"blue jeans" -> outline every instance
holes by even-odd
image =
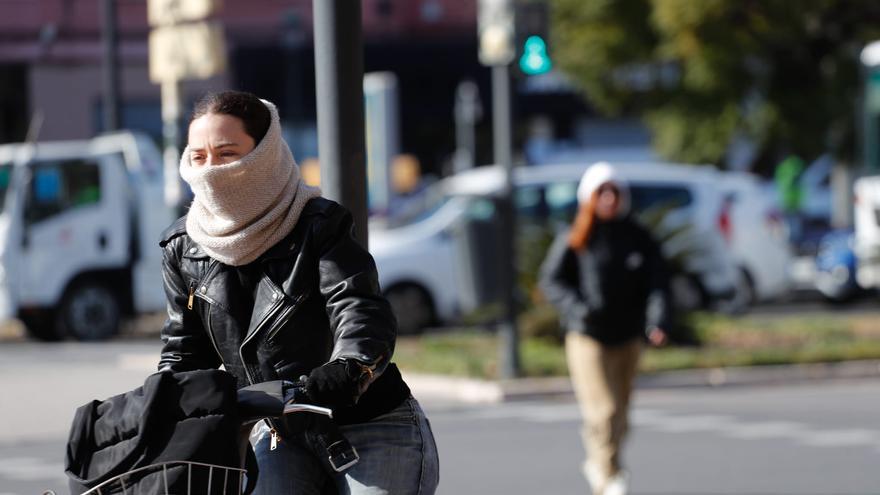
[[[359,454],[360,461],[342,473],[335,473],[329,470],[327,463],[317,457],[306,443],[309,437],[281,440],[274,451],[270,451],[270,440],[267,427],[263,426],[254,447],[259,470],[255,495],[318,495],[327,492],[327,487],[335,485],[335,492],[347,495],[429,495],[435,492],[439,478],[439,460],[430,424],[417,401],[410,397],[393,410],[366,423],[341,426],[341,431]]]

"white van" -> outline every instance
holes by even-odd
[[[857,259],[856,281],[863,288],[868,289],[880,287],[880,176],[870,176],[857,179],[854,184],[854,244],[853,249]]]
[[[55,340],[69,336],[85,340],[105,339],[116,332],[123,315],[162,310],[165,304],[161,272],[161,250],[156,247],[160,233],[174,220],[174,212],[164,204],[161,155],[152,141],[144,135],[122,132],[85,140],[0,145],[0,318],[20,318],[32,336],[47,340]]]
[[[451,321],[474,306],[469,297],[473,291],[467,278],[472,267],[465,262],[457,233],[462,223],[474,218],[485,219],[493,214],[491,198],[500,195],[504,180],[504,170],[497,165],[473,169],[438,182],[426,193],[423,203],[402,220],[386,229],[370,229],[370,247],[377,264],[382,287],[398,314],[402,332],[415,331],[432,323]],[[718,227],[723,195],[717,185],[717,176],[696,171],[692,165],[650,164],[614,164],[616,169],[630,184],[633,208],[637,212],[660,206],[667,209],[661,228],[667,232],[678,232],[662,244],[668,259],[679,259],[684,265],[684,277],[676,279],[674,290],[684,306],[711,306],[734,298],[738,272],[730,251]],[[567,225],[576,209],[576,188],[587,164],[560,164],[517,168],[514,177],[520,230],[528,223]]]
[[[780,213],[765,191],[757,177],[745,172],[712,172],[724,196],[719,226],[729,245],[737,266],[738,286],[736,294],[740,304],[747,305],[757,302],[777,299],[787,294],[791,288],[791,268],[793,256],[786,229]]]

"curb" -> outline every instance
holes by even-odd
[[[762,386],[785,385],[825,380],[880,378],[880,359],[842,362],[787,365],[770,365],[747,367],[735,367],[643,373],[637,379],[636,386],[638,390],[746,386]],[[404,378],[416,397],[421,399],[479,404],[496,403],[547,398],[573,396],[573,390],[568,377],[528,378],[495,381],[410,373],[402,370]]]
[[[857,360],[831,363],[824,363],[695,369],[649,373],[643,373],[637,378],[636,388],[640,390],[788,385],[814,381],[852,379],[880,378],[880,360]],[[569,377],[523,378],[497,381],[414,373],[403,369],[401,373],[415,396],[419,399],[477,404],[486,404],[552,398],[567,398],[574,395]],[[156,354],[128,353],[117,356],[117,366],[122,370],[155,372]]]

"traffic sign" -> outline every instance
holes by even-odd
[[[509,65],[515,57],[514,36],[514,14],[511,0],[479,0],[478,9],[479,59],[483,65],[492,66]]]
[[[152,30],[149,37],[149,67],[150,79],[155,83],[184,79],[205,79],[223,72],[226,67],[226,54],[223,28],[218,21],[201,22],[159,27]]]

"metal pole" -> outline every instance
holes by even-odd
[[[180,156],[182,117],[182,103],[180,82],[176,80],[162,82],[161,88],[163,131],[164,148],[163,152],[165,191],[165,204],[174,209],[178,213],[182,214],[183,206],[183,184],[178,172]]]
[[[499,326],[500,348],[500,374],[502,378],[516,378],[520,371],[520,363],[518,335],[516,294],[518,284],[515,243],[516,239],[516,213],[513,203],[512,117],[509,70],[508,65],[494,65],[492,69],[493,101],[493,127],[494,155],[496,164],[503,166],[505,170],[505,185],[501,202],[502,242],[502,288],[504,292],[505,314]]]
[[[119,110],[119,70],[117,52],[118,41],[116,7],[116,0],[102,0],[103,38],[103,126],[105,131],[114,131],[120,128]]]
[[[459,83],[456,92],[454,115],[456,135],[456,150],[453,163],[455,174],[474,167],[476,151],[474,126],[481,113],[477,84],[472,81],[466,80]]]
[[[314,34],[319,151],[323,191],[325,196],[340,203],[350,210],[354,219],[356,236],[365,248],[368,244],[367,233],[367,183],[365,151],[362,33],[361,28],[361,0],[313,0]]]

